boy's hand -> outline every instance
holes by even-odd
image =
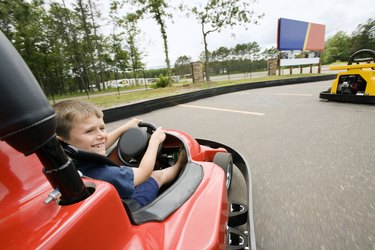
[[[127,122],[126,121],[126,126],[127,128],[131,128],[138,127],[138,125],[142,120],[136,118],[132,118],[132,119]]]
[[[158,127],[151,136],[150,141],[150,142],[152,141],[158,144],[162,143],[165,140],[166,136],[164,132],[162,131],[161,127]]]

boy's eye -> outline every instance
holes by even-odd
[[[92,132],[95,130],[92,129],[90,129],[85,132],[88,134],[94,133]]]

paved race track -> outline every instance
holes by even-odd
[[[251,166],[253,182],[253,201],[256,241],[258,249],[370,249],[375,250],[375,153],[374,144],[375,106],[328,102],[319,100],[319,93],[329,87],[331,82],[327,81],[244,91],[203,99],[182,105],[164,109],[141,115],[140,118],[166,128],[173,128],[186,131],[195,137],[213,140],[229,145],[242,153]],[[120,123],[116,122],[108,125],[109,130]]]

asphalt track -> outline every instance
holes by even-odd
[[[197,138],[205,138],[226,144],[238,150],[247,160],[251,167],[253,186],[253,206],[257,249],[370,249],[375,250],[375,157],[374,142],[375,106],[319,101],[319,93],[331,86],[331,81],[326,81],[294,85],[248,90],[207,98],[141,115],[140,118],[166,128],[172,128],[185,131]],[[108,124],[109,130],[125,121],[119,121]],[[240,194],[241,190],[235,187],[232,192]]]

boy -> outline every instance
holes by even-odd
[[[138,168],[111,166],[102,163],[75,161],[76,168],[85,175],[92,178],[109,182],[115,187],[122,199],[131,198],[135,200],[142,206],[146,205],[156,198],[159,189],[162,185],[170,182],[176,178],[182,167],[186,162],[186,152],[182,150],[176,164],[166,169],[153,171],[157,155],[157,151],[159,144],[163,142],[166,136],[159,126],[151,136],[149,142],[148,147],[142,159]],[[78,100],[69,100],[58,103],[54,106],[56,114],[57,123],[57,127],[56,131],[58,139],[81,150],[92,152],[106,156],[106,151],[119,137],[123,133],[128,129],[133,127],[137,127],[141,120],[134,118],[124,124],[110,133],[106,132],[105,125],[103,118],[103,112],[98,108],[90,103]]]

